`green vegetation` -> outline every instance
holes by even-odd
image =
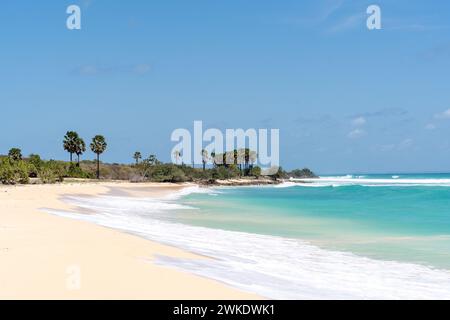
[[[303,169],[296,169],[288,173],[289,177],[296,178],[312,178],[317,176],[310,170],[311,169],[305,168]]]
[[[22,156],[21,149],[15,148],[11,148],[8,153],[8,157],[13,161],[18,161],[22,160]]]
[[[13,148],[8,152],[8,156],[0,157],[0,183],[12,185],[16,184],[41,183],[45,184],[63,182],[65,178],[91,179],[128,180],[134,182],[150,181],[155,182],[194,182],[211,184],[218,180],[236,179],[240,178],[255,180],[262,176],[262,169],[255,165],[257,158],[257,153],[248,149],[243,149],[217,154],[213,150],[209,155],[207,150],[202,150],[202,168],[196,168],[183,163],[179,164],[182,154],[178,151],[173,152],[176,163],[161,163],[154,154],[143,159],[141,152],[137,151],[133,154],[134,164],[109,164],[100,162],[100,155],[106,151],[107,145],[105,138],[99,134],[94,137],[90,145],[90,150],[97,156],[95,161],[79,159],[86,151],[86,144],[76,131],[68,131],[64,137],[63,147],[70,155],[70,162],[50,160],[46,161],[36,154],[32,154],[27,157],[23,157],[20,148]],[[316,177],[310,169],[297,169],[287,173],[280,167],[276,174],[266,178],[276,180],[290,178],[307,178]],[[77,157],[77,163],[72,162],[74,153]]]
[[[0,182],[4,184],[15,184],[19,183],[21,184],[25,184],[29,182],[28,168],[27,163],[22,160],[13,161],[9,158],[3,158],[0,163]]]

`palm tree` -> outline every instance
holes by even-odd
[[[79,138],[78,133],[74,131],[68,131],[64,137],[63,144],[64,150],[70,153],[70,161],[72,164],[72,157],[75,152],[76,154],[77,148],[77,142]]]
[[[237,150],[237,163],[241,174],[242,174],[243,168],[242,168],[245,163],[245,149],[241,149],[243,148]]]
[[[228,152],[224,152],[222,155],[222,165],[226,167],[228,167],[229,154]]]
[[[216,167],[217,166],[216,163],[216,154],[214,150],[212,153],[211,151],[211,158],[213,161],[214,166]]]
[[[181,152],[177,150],[176,149],[173,153],[175,157],[176,161],[177,166],[178,164],[179,159],[181,156]]]
[[[249,148],[245,148],[244,152],[244,156],[245,170],[248,170],[249,169],[250,155],[250,150]]]
[[[8,155],[9,159],[12,161],[18,161],[22,160],[22,156],[21,149],[17,148],[13,148],[9,150]]]
[[[80,161],[80,157],[86,150],[86,146],[84,141],[82,138],[78,138],[76,141],[76,144],[75,153],[77,156],[77,161],[79,167]]]
[[[204,149],[201,152],[202,157],[203,171],[205,171],[207,160],[208,162],[208,151]]]
[[[249,164],[249,169],[252,169],[258,158],[258,156],[256,152],[254,151],[250,151],[249,149],[249,160],[250,166]]]
[[[143,158],[142,157],[141,153],[137,151],[137,152],[134,153],[133,158],[135,159],[136,163],[137,166],[139,164],[139,160]]]
[[[102,135],[97,135],[92,139],[92,143],[90,145],[91,150],[97,155],[97,179],[101,178],[100,177],[100,154],[101,154],[106,150],[107,146],[105,139]]]
[[[156,155],[150,155],[148,158],[148,160],[150,164],[150,165],[154,165],[158,163],[158,161],[156,157]]]

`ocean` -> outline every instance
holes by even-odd
[[[178,259],[162,256],[157,258],[157,263],[220,281],[240,289],[274,299],[450,299],[450,174],[390,174],[386,175],[360,175],[324,176],[319,179],[293,180],[276,186],[248,187],[214,187],[210,188],[190,187],[163,199],[150,199],[109,196],[94,198],[69,197],[65,200],[82,208],[93,210],[97,214],[81,215],[66,212],[51,212],[56,214],[89,221],[135,234],[156,241],[210,257],[206,260]]]

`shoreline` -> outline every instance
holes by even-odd
[[[203,259],[207,258],[176,248],[112,229],[77,220],[60,217],[44,212],[43,207],[55,210],[77,211],[73,207],[63,201],[64,196],[95,196],[121,193],[134,197],[157,197],[164,196],[196,184],[140,183],[116,182],[69,182],[53,185],[0,186],[0,299],[197,299],[262,299],[259,295],[243,292],[219,282],[167,267],[156,265],[153,261],[153,257],[162,256],[189,259]],[[77,285],[73,288],[73,279]]]

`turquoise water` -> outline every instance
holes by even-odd
[[[286,182],[275,187],[205,188],[197,186],[190,186],[162,198],[134,197],[113,194],[94,197],[67,196],[65,200],[73,206],[90,211],[88,215],[70,211],[46,210],[58,216],[86,221],[125,232],[200,255],[211,259],[198,259],[159,255],[151,258],[154,263],[219,281],[239,289],[273,299],[450,299],[450,175],[380,175],[329,176],[318,179]]]
[[[354,253],[361,256],[377,259],[410,262],[439,268],[450,269],[450,182],[448,174],[391,175],[363,175],[332,177],[311,181],[307,184],[288,183],[280,187],[261,187],[217,188],[211,193],[193,193],[183,198],[181,203],[197,209],[176,211],[176,220],[186,224],[224,230],[237,231],[305,240],[322,248]]]

